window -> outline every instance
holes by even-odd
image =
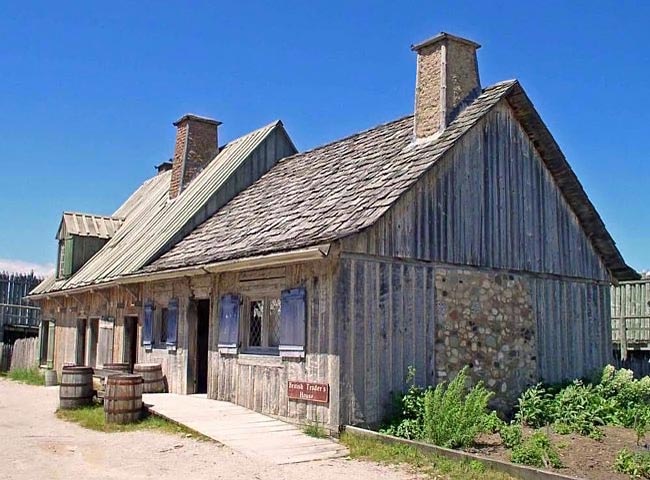
[[[280,343],[280,297],[267,296],[265,297],[250,299],[247,303],[246,319],[248,319],[248,323],[244,331],[247,336],[245,343],[249,350],[254,351],[272,353],[276,353]]]
[[[158,314],[154,316],[156,320],[154,328],[154,343],[157,345],[166,346],[167,339],[168,335],[168,308],[164,307],[158,310]]]
[[[277,355],[284,357],[304,358],[306,347],[307,308],[306,297],[306,288],[300,286],[276,292],[274,289],[258,290],[245,296],[237,293],[221,295],[219,305],[218,352],[224,355],[237,355],[241,346],[244,353],[251,353]]]

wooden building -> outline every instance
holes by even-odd
[[[197,392],[295,422],[320,421],[333,430],[344,424],[377,424],[389,412],[392,393],[404,390],[408,366],[415,367],[417,383],[432,384],[448,379],[465,366],[497,393],[496,404],[506,409],[523,388],[540,380],[557,381],[583,376],[611,361],[610,286],[613,280],[636,279],[637,273],[627,265],[559,148],[517,80],[481,88],[474,42],[443,33],[413,47],[417,57],[415,113],[304,153],[297,153],[280,124],[274,124],[225,146],[214,158],[189,169],[183,166],[189,129],[179,128],[173,168],[147,181],[113,217],[123,218],[123,224],[100,251],[68,279],[48,279],[31,294],[42,303],[44,316],[57,325],[53,353],[56,369],[66,362],[160,361],[172,392],[184,394]],[[181,183],[185,189],[173,194],[180,172],[196,172]]]

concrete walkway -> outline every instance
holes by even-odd
[[[207,399],[205,395],[143,394],[143,401],[152,412],[188,427],[249,457],[280,465],[347,456],[349,452],[345,447],[330,439],[312,438],[295,426],[266,416],[228,402]]]

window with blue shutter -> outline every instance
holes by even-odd
[[[177,333],[178,317],[179,303],[177,298],[171,298],[168,304],[167,318],[166,325],[166,346],[176,348],[177,342]]]
[[[287,356],[300,357],[304,356],[306,339],[306,317],[307,313],[306,304],[306,289],[302,287],[282,291],[281,296],[280,325],[280,344],[279,348],[281,356]]]
[[[220,300],[219,331],[218,348],[223,353],[236,353],[236,350],[239,346],[240,303],[241,303],[239,295],[223,295]]]
[[[144,304],[144,315],[142,333],[142,345],[149,350],[152,346],[153,338],[153,323],[154,303],[149,300]]]

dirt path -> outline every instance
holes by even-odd
[[[57,404],[58,390],[54,387],[32,387],[0,378],[0,450],[2,457],[0,464],[0,479],[32,479],[36,478],[81,480],[86,478],[99,479],[212,479],[303,480],[310,479],[325,480],[412,479],[418,477],[405,470],[359,461],[339,459],[282,466],[273,465],[245,457],[225,447],[181,437],[150,432],[106,433],[91,431],[56,418],[54,414]]]

